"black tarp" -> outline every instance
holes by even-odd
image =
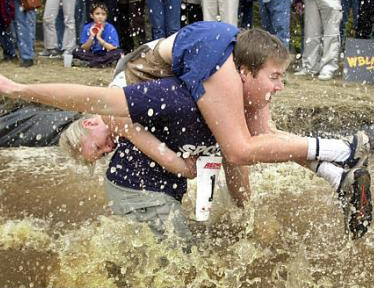
[[[57,145],[61,131],[67,127],[71,123],[82,116],[76,112],[65,111],[37,104],[32,104],[18,101],[6,100],[1,102],[0,103],[0,147],[17,147],[21,146],[38,147]]]

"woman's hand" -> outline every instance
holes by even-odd
[[[9,97],[16,98],[16,93],[19,89],[21,85],[15,82],[0,74],[0,94],[4,95]]]
[[[186,171],[183,176],[189,179],[193,179],[196,178],[197,174],[196,164],[197,158],[197,157],[191,157],[184,159],[186,166]]]

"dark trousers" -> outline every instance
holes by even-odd
[[[374,0],[362,0],[361,4],[360,5],[358,18],[357,23],[356,37],[358,38],[365,39],[370,39],[372,32],[374,21]]]
[[[181,22],[182,26],[187,26],[185,25],[191,24],[198,21],[202,21],[203,19],[203,14],[202,9],[200,4],[197,4],[185,3],[183,7],[185,8],[181,10],[182,17],[180,18],[182,19]]]
[[[253,20],[252,22],[253,16],[253,0],[240,0],[239,3],[239,16],[240,22],[239,26],[242,28],[252,28],[253,26]]]
[[[120,49],[116,49],[109,51],[104,51],[100,53],[94,53],[90,51],[85,50],[81,48],[78,48],[73,51],[73,57],[87,62],[89,67],[104,67],[110,65],[114,62],[117,62],[118,60],[121,56],[122,50]]]
[[[141,0],[139,1],[120,1],[118,5],[117,18],[116,27],[119,34],[121,46],[126,54],[132,51],[140,45],[146,43],[145,22],[145,0]]]
[[[16,49],[15,44],[16,46],[15,40],[10,30],[10,27],[5,27],[4,25],[0,25],[0,46],[3,50],[3,54],[4,58],[16,57]]]

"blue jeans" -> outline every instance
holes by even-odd
[[[36,10],[24,11],[19,9],[21,8],[20,0],[15,0],[15,20],[14,22],[17,40],[17,42],[20,58],[23,60],[30,60],[34,58],[34,47],[36,28]]]
[[[253,15],[253,4],[254,0],[240,0],[239,5],[239,13],[240,25],[238,25],[242,28],[251,28],[253,27],[252,23]]]
[[[149,11],[150,19],[152,27],[152,34],[154,39],[164,38],[173,34],[179,30],[181,26],[181,0],[148,0],[146,1]]]
[[[290,14],[291,0],[272,0],[267,3],[265,3],[261,0],[259,1],[260,7],[260,13],[262,24],[265,30],[278,37],[287,48],[289,48],[290,34]]]

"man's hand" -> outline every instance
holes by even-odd
[[[245,206],[245,203],[249,201],[250,191],[251,190],[247,190],[241,189],[239,187],[239,191],[237,192],[232,193],[232,195],[237,206],[237,207],[242,208],[246,207]]]
[[[226,159],[223,157],[223,166],[225,174],[226,179],[226,183],[231,196],[234,201],[239,208],[244,208],[245,202],[249,201],[251,190],[250,191],[249,174],[249,168],[246,166],[240,166],[228,163]]]

